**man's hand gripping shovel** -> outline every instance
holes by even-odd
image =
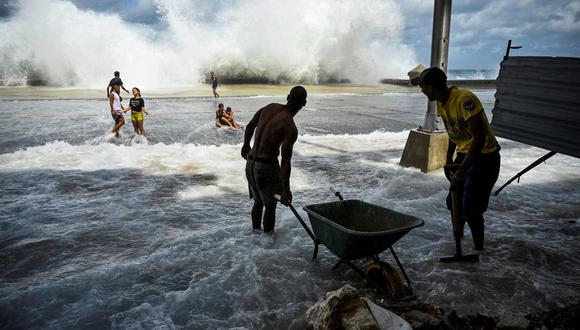
[[[460,195],[457,187],[452,187],[451,190],[452,212],[452,218],[454,238],[455,238],[456,252],[455,256],[440,258],[440,261],[445,263],[454,262],[478,262],[479,258],[477,254],[462,255],[461,240],[463,236],[464,223],[461,217],[461,202]],[[459,164],[451,164],[445,166],[444,171],[447,178],[451,183],[453,180],[453,173],[459,168]]]

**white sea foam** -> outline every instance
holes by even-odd
[[[89,324],[101,328],[285,328],[328,291],[346,284],[363,285],[357,275],[344,266],[330,271],[337,259],[325,247],[321,248],[319,262],[310,262],[313,244],[288,208],[278,207],[275,236],[256,235],[250,231],[244,162],[239,155],[241,144],[204,145],[188,143],[119,144],[101,142],[76,144],[57,141],[0,155],[0,174],[26,184],[27,192],[7,204],[16,215],[3,224],[4,231],[32,237],[4,248],[35,256],[46,250],[57,255],[56,259],[37,260],[32,257],[12,266],[9,275],[16,277],[14,287],[2,286],[1,305],[15,315],[28,314],[16,324],[31,328],[72,327]],[[399,167],[398,163],[409,132],[374,132],[365,134],[300,135],[296,144],[291,181],[296,208],[303,205],[334,200],[328,189],[332,185],[347,198],[359,199],[420,217],[427,223],[411,232],[394,245],[421,299],[465,313],[523,313],[565,304],[577,298],[578,274],[578,224],[570,221],[579,221],[578,159],[559,154],[492,199],[486,217],[486,248],[478,265],[440,265],[439,257],[452,254],[453,244],[449,214],[444,203],[448,185],[441,170],[426,174],[416,169]],[[500,139],[503,149],[499,185],[547,151]],[[22,187],[3,187],[6,196],[20,192]],[[471,246],[468,228],[464,245],[467,251]],[[31,267],[38,274],[17,274]],[[209,123],[197,134],[210,133]],[[47,176],[37,183],[35,173]],[[37,237],[30,233],[42,227]]]
[[[120,70],[125,83],[148,87],[157,86],[183,86],[201,82],[206,71],[215,70],[224,76],[245,78],[260,77],[273,80],[317,82],[322,80],[348,78],[355,82],[376,82],[379,78],[401,76],[415,64],[413,51],[400,40],[405,22],[396,1],[365,0],[356,2],[327,0],[314,2],[306,0],[288,2],[271,0],[221,2],[212,7],[216,12],[209,13],[206,1],[156,1],[163,24],[163,28],[125,22],[116,14],[77,9],[72,2],[60,0],[22,0],[17,3],[15,15],[0,22],[0,73],[7,84],[22,84],[28,79],[44,79],[55,85],[101,88],[108,82],[114,70]]]

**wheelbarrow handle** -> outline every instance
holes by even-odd
[[[302,218],[292,204],[293,203],[289,203],[288,206],[301,224],[310,237],[317,245],[318,241],[310,229],[306,224]],[[281,196],[275,193],[274,197],[279,201],[281,200]]]
[[[334,187],[330,187],[330,191],[338,198],[339,198],[340,201],[343,201],[344,200],[340,192],[334,189]]]

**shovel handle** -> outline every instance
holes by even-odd
[[[310,229],[306,224],[302,218],[291,203],[289,203],[288,206],[308,234],[315,244],[318,244],[318,240],[314,235]],[[273,196],[279,201],[280,201],[281,197],[278,193]]]
[[[452,205],[452,219],[454,235],[458,237],[463,237],[464,227],[464,223],[461,217],[461,213],[462,203],[459,192],[453,190],[451,191]]]

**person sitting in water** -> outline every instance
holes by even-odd
[[[226,114],[224,108],[224,104],[220,103],[216,112],[216,127],[220,128],[226,126],[233,127],[232,125],[226,116]]]
[[[125,124],[124,115],[123,115],[127,110],[122,106],[120,96],[119,96],[121,84],[115,83],[112,87],[109,97],[109,102],[111,114],[115,123],[113,128],[110,132],[114,133],[117,138],[120,136],[119,133],[120,128]]]
[[[134,97],[130,100],[128,109],[126,110],[131,110],[131,119],[136,135],[144,135],[143,120],[143,111],[147,116],[149,113],[145,107],[144,99],[141,96],[139,88],[133,86],[132,91]]]
[[[233,111],[231,107],[227,107],[226,109],[225,116],[233,128],[240,128],[241,126],[237,123],[235,121],[234,116],[235,116]]]

